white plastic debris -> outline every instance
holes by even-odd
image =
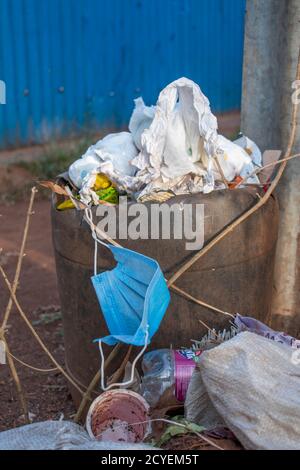
[[[84,178],[88,177],[92,172],[98,168],[100,162],[98,156],[90,149],[94,146],[91,146],[83,156],[71,164],[68,171],[69,176],[72,182],[77,188],[81,189],[83,182]]]
[[[142,148],[137,158],[132,161],[139,169],[137,176],[146,186],[143,190],[141,196],[157,189],[171,189],[175,192],[187,192],[178,190],[178,183],[185,182],[181,179],[189,174],[190,186],[190,192],[203,191],[208,192],[214,189],[214,180],[212,172],[212,160],[217,148],[217,119],[211,112],[208,99],[202,93],[198,85],[186,78],[182,78],[173,82],[161,91],[156,105],[154,118],[149,129],[145,129],[141,137]]]
[[[136,168],[131,164],[131,160],[137,156],[138,152],[133,141],[132,135],[128,132],[121,132],[119,133],[109,134],[95,144],[89,147],[83,156],[72,164],[69,168],[69,176],[73,183],[80,189],[85,185],[89,185],[91,175],[101,172],[109,175],[115,173],[121,177],[132,176],[136,173]]]
[[[96,199],[91,190],[96,173],[101,171],[115,184],[119,191],[128,193],[141,200],[153,192],[170,190],[175,194],[185,194],[210,191],[224,187],[225,180],[232,181],[237,175],[245,176],[254,170],[254,165],[261,165],[261,155],[257,146],[248,137],[242,137],[233,143],[217,133],[217,120],[211,111],[209,102],[196,83],[184,77],[171,83],[161,91],[155,106],[147,107],[141,97],[135,100],[135,107],[129,123],[129,132],[110,134],[90,147],[84,155],[70,166],[69,177],[80,190],[81,201],[88,203]],[[259,182],[255,175],[249,182]]]
[[[198,424],[208,423],[213,416],[212,422],[220,422],[224,421],[227,427],[231,430],[246,449],[282,449],[286,450],[299,449],[300,435],[300,367],[298,362],[293,360],[294,351],[291,347],[263,337],[251,332],[241,332],[231,339],[214,348],[202,353],[197,372],[192,378],[188,392],[189,408],[186,413],[189,418],[194,418]]]
[[[218,148],[220,152],[218,153],[217,157],[223,173],[226,180],[231,181],[238,175],[240,175],[244,167],[250,164],[253,170],[253,166],[251,163],[251,158],[246,152],[246,151],[235,143],[229,140],[221,135],[218,135]],[[214,178],[220,180],[222,177],[215,161],[214,162]]]
[[[256,144],[252,140],[247,137],[243,135],[234,141],[234,143],[244,149],[246,153],[250,156],[252,162],[243,167],[239,175],[244,178],[252,173],[256,169],[262,167],[262,155],[260,150]],[[253,175],[246,180],[246,184],[258,184],[260,179],[255,175]]]
[[[216,410],[210,398],[202,379],[201,370],[197,365],[190,380],[187,392],[186,399],[184,404],[185,418],[190,422],[196,423],[204,427],[209,430],[225,425],[225,422]]]
[[[111,180],[115,182],[120,189],[125,189],[131,184],[131,178],[135,173],[137,169],[131,164],[131,160],[138,155],[138,151],[133,140],[131,133],[127,132],[121,132],[108,135],[93,145],[89,147],[85,154],[71,165],[69,169],[69,176],[72,181],[80,190],[80,198],[83,203],[88,204],[92,201],[96,204],[98,200],[97,196],[91,189],[94,184],[97,173],[105,173]]]
[[[243,135],[242,136],[235,140],[234,143],[242,148],[247,152],[255,166],[260,167],[262,163],[262,156],[261,152],[256,144],[250,139],[247,136]]]
[[[155,112],[155,106],[145,106],[143,99],[140,97],[134,100],[135,106],[134,110],[130,119],[129,126],[129,130],[131,133],[136,146],[140,151],[142,148],[141,137],[145,129],[149,128],[154,118]]]
[[[143,443],[139,444],[124,442],[99,441],[91,439],[83,427],[69,421],[46,421],[20,427],[6,431],[0,432],[0,450],[151,450],[155,448]]]
[[[115,172],[121,176],[133,176],[137,169],[131,164],[131,160],[136,157],[138,152],[133,140],[131,133],[127,132],[119,132],[121,133],[110,134],[105,137],[92,146],[92,151],[100,158],[100,171],[104,173],[106,167]]]
[[[142,188],[139,198],[158,190],[171,190],[176,194],[207,192],[222,186],[224,179],[231,181],[247,167],[253,170],[252,158],[242,146],[232,142],[217,133],[217,119],[211,112],[208,99],[204,96],[197,84],[186,78],[182,78],[169,84],[160,94],[155,108],[150,108],[154,118],[149,128],[150,111],[147,107],[148,115],[147,125],[141,135],[141,152],[132,162],[140,169],[135,176],[141,181],[138,186]],[[141,100],[137,106],[142,109],[146,108]],[[250,144],[247,140],[246,145]]]

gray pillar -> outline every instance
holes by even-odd
[[[295,91],[292,87],[295,78],[300,42],[300,0],[247,0],[245,34],[243,79],[242,120],[242,131],[256,142],[263,151],[267,149],[279,149],[285,151],[289,136],[292,107],[292,95]],[[296,335],[300,333],[300,158],[289,162],[277,191],[280,209],[280,225],[275,267],[273,303],[271,325],[277,329],[282,329]],[[298,113],[297,133],[293,153],[300,152],[300,113]]]

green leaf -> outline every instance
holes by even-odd
[[[205,429],[203,426],[200,426],[195,423],[193,423],[186,421],[187,424],[186,425],[189,431],[197,433],[201,433],[206,430]]]
[[[158,445],[161,446],[173,437],[175,436],[182,435],[188,432],[189,431],[185,428],[180,426],[174,425],[169,425],[162,435],[159,441]]]
[[[184,427],[180,425],[173,424],[168,426],[162,435],[158,443],[159,448],[160,447],[173,437],[190,433],[199,433],[204,432],[205,428],[194,423],[188,421],[182,416],[176,416],[172,418],[172,421],[179,422],[177,423],[186,426]]]

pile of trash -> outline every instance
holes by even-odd
[[[236,314],[230,329],[219,332],[212,330],[203,338],[193,343],[189,349],[172,350],[168,349],[155,350],[145,353],[142,360],[142,375],[137,377],[133,385],[126,386],[130,364],[124,378],[125,386],[116,390],[105,392],[91,406],[87,419],[87,428],[90,436],[100,440],[106,438],[129,442],[149,442],[158,447],[168,446],[171,439],[176,448],[176,438],[201,436],[217,447],[226,441],[225,448],[266,449],[298,449],[300,440],[300,341],[284,333],[275,331],[256,319]],[[94,420],[101,423],[96,432],[91,424]],[[157,421],[164,425],[157,429]]]
[[[110,134],[89,147],[83,156],[73,163],[57,185],[46,182],[53,191],[65,195],[66,199],[57,206],[59,210],[75,207],[81,209],[92,204],[118,204],[118,195],[125,195],[141,202],[153,199],[159,193],[163,193],[166,199],[175,195],[199,193],[206,193],[227,187],[229,183],[239,182],[248,176],[247,184],[258,184],[259,180],[253,171],[261,166],[262,155],[256,144],[243,135],[233,142],[218,133],[217,119],[211,111],[208,99],[204,95],[197,84],[186,78],[179,78],[162,90],[155,106],[146,106],[141,97],[135,100],[135,108],[129,121],[129,131]]]
[[[276,332],[257,320],[236,314],[230,331],[217,332],[212,330],[198,342],[194,342],[190,348],[175,351],[167,349],[150,351],[144,355],[142,362],[142,377],[138,373],[130,386],[126,386],[131,363],[127,364],[124,379],[124,385],[114,390],[104,392],[91,404],[86,420],[86,430],[77,424],[65,421],[36,423],[0,433],[0,449],[86,449],[91,450],[158,449],[189,450],[298,449],[300,440],[300,341],[281,332]]]

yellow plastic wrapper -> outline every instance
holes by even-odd
[[[112,204],[118,204],[119,196],[118,192],[106,175],[99,173],[96,177],[95,183],[92,189],[95,191],[100,200],[105,201]],[[63,211],[64,210],[76,208],[74,204],[70,198],[67,198],[56,206],[57,210]],[[76,199],[80,199],[80,195],[76,195]]]
[[[102,173],[100,173],[96,175],[96,179],[93,188],[93,190],[97,192],[97,191],[106,189],[110,187],[112,183],[111,182],[108,178],[107,176]]]
[[[56,206],[57,210],[65,210],[75,208],[75,207],[71,199],[67,199],[65,200]]]

